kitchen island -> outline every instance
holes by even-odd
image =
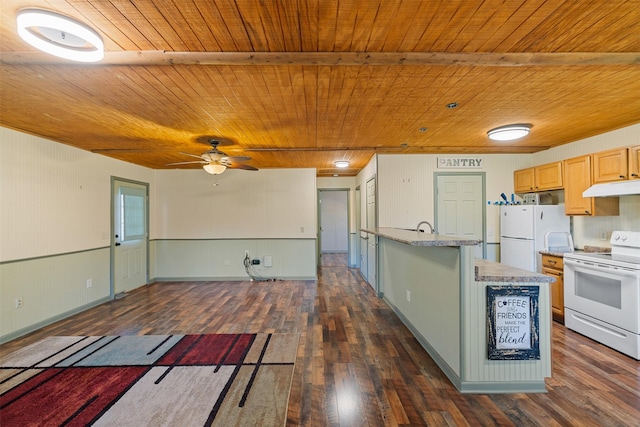
[[[544,378],[551,376],[551,319],[549,299],[549,284],[553,278],[474,257],[474,246],[481,242],[477,240],[390,228],[362,229],[362,231],[378,236],[378,292],[392,308],[461,393],[476,393],[546,392]],[[535,333],[539,347],[539,357],[527,360],[490,360],[488,326],[490,322],[487,295],[488,288],[517,290],[523,288],[536,288],[537,297]]]

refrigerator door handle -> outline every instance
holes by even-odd
[[[541,211],[540,214],[540,220],[543,220],[544,211]]]

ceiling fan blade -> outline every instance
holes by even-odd
[[[171,163],[165,165],[167,166],[178,165],[197,164],[206,164],[209,162],[202,160],[200,161],[195,161],[183,162]]]
[[[197,158],[198,158],[204,161],[204,160],[201,155],[196,155],[188,153],[180,152],[180,154],[181,154],[192,157]]]
[[[241,169],[245,170],[258,171],[258,169],[252,166],[244,164],[230,164],[225,166],[227,166],[227,168],[234,169]]]
[[[234,162],[245,162],[251,160],[251,157],[245,156],[226,156],[223,158],[227,161]]]

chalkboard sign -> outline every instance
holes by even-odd
[[[535,286],[487,286],[487,308],[488,356],[489,360],[540,360],[539,337],[539,288]]]

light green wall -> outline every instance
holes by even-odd
[[[215,177],[200,170],[153,170],[74,148],[66,145],[0,127],[0,340],[9,340],[110,298],[111,180],[112,176],[149,184],[149,278],[182,279],[248,279],[241,262],[246,248],[254,258],[272,255],[273,267],[255,266],[257,273],[268,277],[312,279],[316,277],[316,179],[314,169],[273,169],[250,172],[233,170]],[[23,308],[13,308],[15,298],[23,298]],[[92,280],[91,288],[85,287],[88,279]],[[230,240],[242,238],[241,243]]]
[[[316,239],[224,239],[222,240],[158,240],[153,242],[155,265],[154,276],[156,280],[249,280],[243,262],[245,251],[248,251],[251,259],[259,259],[261,264],[252,266],[257,275],[267,278],[290,279],[316,279]],[[264,266],[264,256],[272,256],[272,267]]]
[[[461,299],[460,286],[461,277],[460,262],[460,249],[456,247],[423,247],[411,246],[384,238],[379,238],[379,277],[380,291],[384,294],[384,298],[406,319],[419,334],[437,353],[440,358],[456,376],[460,377],[461,352],[460,345],[461,328],[460,321],[460,303]],[[408,302],[407,290],[411,294]],[[447,367],[440,366],[443,370],[448,371]]]
[[[110,251],[108,247],[74,253],[4,263],[0,264],[0,342],[4,342],[44,325],[65,317],[88,307],[108,300],[110,295]],[[23,298],[23,307],[15,308],[15,298]],[[91,280],[91,287],[87,288],[87,280]]]

